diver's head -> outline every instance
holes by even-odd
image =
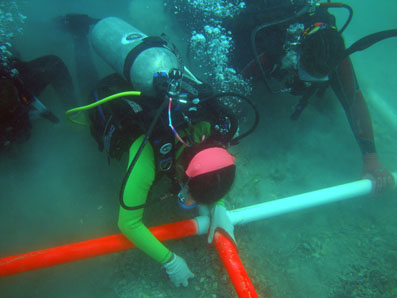
[[[341,55],[342,55],[345,48],[343,39],[340,33],[336,29],[336,28],[325,23],[315,23],[306,29],[302,37],[299,55],[298,70],[300,79],[307,81],[323,81],[328,79],[328,74],[332,71]]]
[[[181,183],[181,190],[178,195],[179,199],[185,206],[194,203],[209,205],[221,199],[229,190],[234,180],[235,174],[235,157],[230,154],[226,149],[219,147],[211,147],[200,151],[191,159],[185,173],[185,180],[183,186]]]

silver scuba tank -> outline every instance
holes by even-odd
[[[175,54],[166,46],[166,42],[163,39],[155,37],[149,37],[139,30],[121,19],[114,17],[109,17],[101,20],[94,26],[91,35],[91,39],[93,47],[97,54],[107,62],[113,69],[127,80],[131,82],[135,90],[140,91],[145,95],[150,96],[156,96],[156,92],[153,86],[153,75],[157,72],[165,72],[168,74],[171,69],[176,68],[182,69]]]

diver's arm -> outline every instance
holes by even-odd
[[[331,85],[335,93],[342,105],[344,109],[357,142],[361,150],[363,156],[366,154],[376,153],[374,137],[370,114],[368,108],[358,84],[350,58],[346,58],[340,63],[335,72],[331,77]]]
[[[142,222],[144,208],[133,210],[126,210],[120,207],[118,225],[123,234],[140,249],[159,263],[163,264],[171,259],[172,253],[158,240],[153,235]],[[148,142],[144,148],[131,173],[125,187],[124,194],[124,201],[127,206],[137,206],[145,203],[151,186],[155,178],[155,168],[153,148]],[[130,164],[143,140],[144,136],[140,136],[132,145],[129,152],[129,164]]]
[[[23,86],[28,92],[35,96],[39,96],[47,86],[51,85],[58,96],[64,103],[67,106],[75,106],[77,102],[74,92],[74,88],[72,78],[66,65],[60,58],[54,55],[46,55],[26,62],[16,59],[13,61],[15,68],[19,71]]]
[[[380,193],[386,191],[394,186],[394,179],[392,174],[382,165],[376,152],[373,130],[369,111],[363,96],[359,88],[356,77],[354,73],[353,66],[350,59],[346,58],[338,66],[335,73],[331,78],[331,84],[335,93],[342,104],[344,108],[351,127],[362,153],[363,165],[362,177],[371,179],[374,183],[373,190],[374,193]]]

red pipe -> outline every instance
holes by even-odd
[[[258,296],[252,284],[248,275],[245,270],[243,265],[239,257],[234,243],[220,232],[216,232],[214,238],[214,242],[217,250],[232,282],[238,297],[249,298],[254,298]]]
[[[118,234],[105,237],[79,242],[41,250],[26,253],[2,258],[0,260],[0,277],[24,272],[37,269],[61,264],[88,258],[135,248],[135,245],[131,242],[122,234]],[[164,241],[187,237],[197,234],[198,228],[196,221],[192,219],[154,227],[149,229],[158,240]]]

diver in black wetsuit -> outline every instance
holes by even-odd
[[[246,77],[261,77],[270,93],[288,92],[293,95],[302,97],[290,119],[296,120],[308,104],[311,97],[315,94],[322,96],[328,86],[332,88],[344,109],[357,142],[361,150],[363,161],[362,177],[371,179],[375,184],[375,192],[382,192],[394,186],[394,179],[390,172],[380,163],[376,150],[372,125],[368,108],[358,84],[349,55],[357,51],[362,50],[381,40],[397,35],[397,30],[388,30],[376,33],[361,39],[349,48],[345,49],[342,33],[349,23],[352,16],[352,9],[345,4],[328,2],[321,4],[317,1],[301,0],[278,0],[256,1],[248,1],[246,10],[233,19],[225,22],[225,26],[232,31],[236,45],[235,64]],[[331,8],[347,8],[351,14],[341,29],[336,28],[335,17],[327,11]]]
[[[38,98],[44,89],[48,86],[52,86],[59,97],[66,107],[76,105],[72,80],[68,70],[64,63],[59,57],[52,55],[48,55],[26,62],[14,57],[8,58],[8,62],[0,67],[0,151],[10,148],[13,143],[18,142],[25,141],[30,137],[31,123],[32,116],[36,113],[41,117],[49,120],[55,124],[60,120],[50,111],[45,106]]]

